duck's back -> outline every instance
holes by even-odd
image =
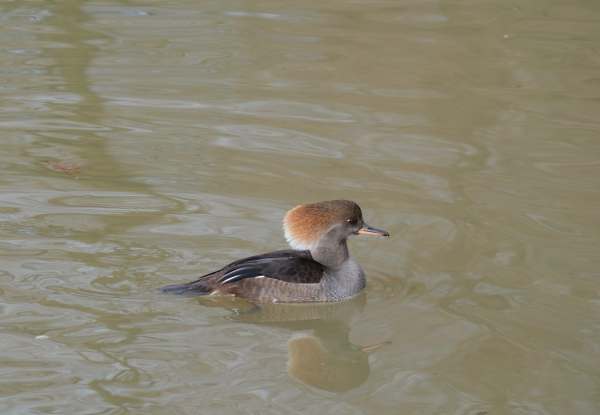
[[[249,257],[232,262],[219,270],[205,275],[190,283],[163,287],[163,292],[197,295],[220,294],[231,294],[250,299],[261,301],[319,301],[319,285],[324,274],[324,267],[313,259],[309,251],[282,250]]]

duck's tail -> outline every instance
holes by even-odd
[[[198,279],[194,281],[182,284],[178,284],[168,285],[161,288],[161,292],[165,293],[183,295],[209,295],[214,289],[216,280],[220,276],[219,271],[216,271],[202,276]]]
[[[171,294],[175,294],[204,295],[208,295],[212,290],[205,286],[200,285],[196,285],[194,281],[190,283],[168,285],[161,288],[161,292]]]

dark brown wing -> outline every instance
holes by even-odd
[[[222,285],[226,285],[246,279],[261,277],[270,278],[291,283],[319,283],[323,275],[323,266],[311,258],[310,251],[282,250],[249,257],[235,261],[216,271],[205,275],[190,283],[171,285],[162,288],[163,292],[182,294],[186,293],[195,294],[208,294]]]
[[[319,283],[323,275],[323,266],[312,259],[309,251],[283,250],[250,257],[234,262],[223,268],[223,275],[217,280],[221,284],[227,284],[239,281],[248,278],[262,277],[271,278],[291,283]]]

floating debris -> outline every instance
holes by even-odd
[[[81,164],[75,162],[61,161],[46,161],[46,167],[53,171],[63,173],[67,175],[72,176],[79,174],[81,170]]]

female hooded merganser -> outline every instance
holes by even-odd
[[[353,234],[389,236],[387,231],[368,226],[363,220],[361,209],[355,202],[344,200],[329,201],[299,205],[287,212],[283,222],[285,236],[292,249],[276,251],[235,261],[216,271],[205,275],[190,283],[166,286],[162,291],[181,294],[185,293],[201,295],[216,294],[233,295],[259,302],[323,302],[338,301],[354,296],[365,287],[365,275],[359,264],[350,257],[347,245],[347,238]]]

